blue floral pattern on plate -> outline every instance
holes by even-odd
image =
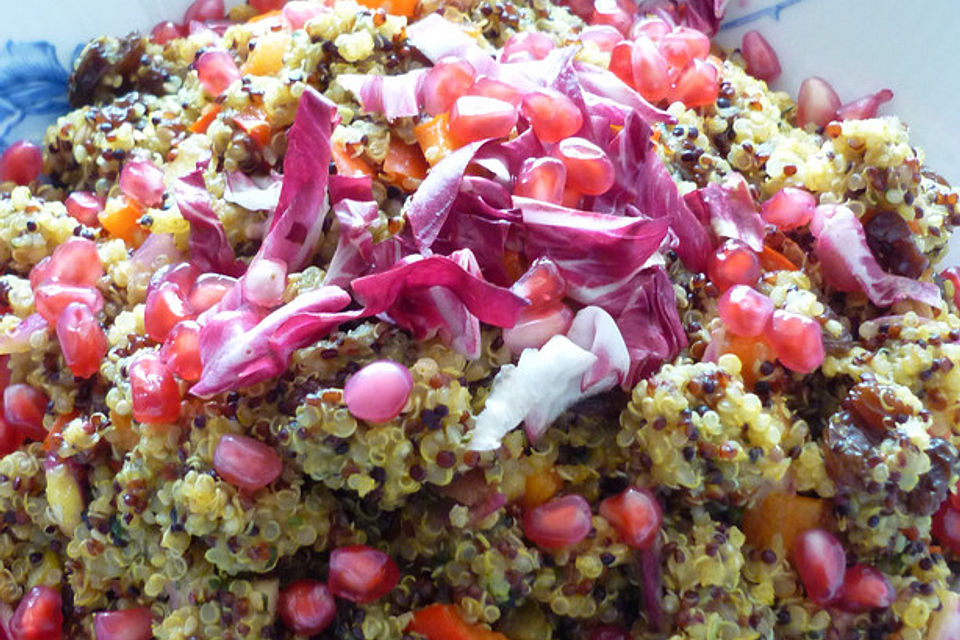
[[[47,41],[21,42],[8,40],[0,49],[0,148],[7,146],[12,140],[6,140],[12,129],[29,116],[60,115],[69,109],[66,92],[69,73],[59,60],[55,47]]]

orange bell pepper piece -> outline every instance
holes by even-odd
[[[360,156],[354,156],[344,145],[335,143],[332,146],[331,152],[338,174],[350,177],[362,176],[363,175],[373,176],[375,173],[368,163]]]
[[[369,8],[376,9],[382,8],[387,12],[396,15],[404,16],[409,18],[414,15],[419,0],[358,0],[360,4]]]
[[[117,199],[121,200],[119,206],[109,203],[105,209],[98,217],[104,229],[112,236],[124,240],[127,244],[137,247],[146,239],[148,231],[139,224],[139,220],[143,212],[141,205],[133,200],[122,195]]]
[[[189,130],[194,133],[205,133],[210,125],[223,108],[219,103],[207,103],[203,108],[199,117],[194,123],[189,126]]]
[[[452,137],[449,130],[449,113],[444,113],[424,121],[414,127],[414,134],[422,151],[424,156],[430,165],[434,165],[460,146]]]
[[[41,445],[43,450],[48,453],[58,449],[63,440],[62,433],[64,427],[80,413],[76,409],[68,413],[58,416],[54,423],[51,427]]]
[[[553,468],[549,467],[537,471],[527,476],[525,482],[525,491],[522,500],[522,504],[526,509],[534,508],[550,500],[562,486],[562,480]]]
[[[424,635],[429,640],[509,640],[505,635],[489,630],[480,625],[469,624],[462,619],[455,605],[436,603],[414,612],[414,618],[407,627],[406,631]]]
[[[289,47],[291,37],[289,33],[285,31],[267,32],[254,40],[255,44],[242,68],[243,72],[258,76],[269,75],[279,72],[283,67],[283,57]]]
[[[406,144],[394,136],[390,142],[387,154],[383,163],[382,170],[388,180],[393,183],[402,186],[405,180],[409,178],[420,180],[426,177],[429,166],[419,146]]]
[[[263,112],[255,107],[248,107],[232,119],[260,147],[264,147],[269,143],[272,133],[272,129]]]
[[[783,271],[781,270],[796,271],[800,269],[784,255],[765,244],[762,251],[759,255],[759,260],[764,271]]]

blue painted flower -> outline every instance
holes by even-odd
[[[23,42],[8,41],[0,49],[0,149],[7,145],[5,138],[15,126],[28,116],[37,115],[59,115],[69,110],[66,91],[69,73],[60,62],[53,45],[46,41]]]

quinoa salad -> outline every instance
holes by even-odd
[[[755,31],[734,51],[712,43],[725,3],[711,0],[253,0],[225,10],[222,0],[197,0],[183,16],[142,33],[96,38],[78,54],[69,83],[70,112],[51,123],[42,142],[17,141],[0,158],[0,640],[398,639],[409,640],[849,639],[960,640],[960,270],[939,265],[959,217],[957,192],[925,166],[902,121],[882,111],[890,91],[845,101],[820,77],[806,79],[795,98],[766,86],[781,73],[775,50]]]

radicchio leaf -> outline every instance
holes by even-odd
[[[597,306],[586,306],[577,313],[566,335],[574,343],[597,356],[597,363],[581,378],[581,391],[588,392],[598,385],[606,390],[622,384],[627,378],[630,367],[630,355],[623,337],[616,323],[609,313]]]
[[[684,201],[700,220],[707,220],[717,237],[737,239],[742,241],[755,251],[762,252],[765,232],[763,221],[759,213],[755,202],[743,177],[737,174],[723,184],[711,183],[684,196]]]
[[[718,31],[729,0],[640,0],[639,5],[639,14],[653,13],[671,24],[690,27],[706,34],[712,36]]]
[[[344,287],[353,279],[365,274],[369,268],[373,251],[373,237],[368,228],[378,218],[379,208],[373,197],[371,180],[368,176],[358,177],[331,176],[330,191],[333,211],[339,223],[338,244],[326,272],[324,283]]]
[[[492,284],[484,280],[472,252],[465,248],[448,256],[409,256],[385,271],[356,279],[350,284],[355,296],[365,306],[364,315],[383,315],[398,326],[410,330],[417,340],[438,336],[448,344],[470,358],[479,357],[479,321],[502,327],[512,327],[527,301],[507,289]]]
[[[228,202],[235,204],[251,211],[274,210],[278,205],[282,184],[282,176],[272,171],[269,175],[252,177],[240,171],[234,171],[225,173],[226,186],[223,199]]]
[[[852,210],[842,205],[822,205],[816,208],[810,228],[816,239],[815,250],[820,261],[822,273],[829,284],[840,291],[863,291],[872,303],[880,307],[887,307],[900,300],[910,299],[936,307],[941,304],[940,290],[937,285],[885,272],[870,250],[862,224]]]
[[[443,58],[453,56],[464,59],[471,64],[479,75],[497,76],[497,64],[490,52],[485,51],[478,43],[458,26],[435,13],[434,12],[406,27],[407,43],[415,47],[431,62],[436,63]]]
[[[234,252],[227,239],[223,224],[212,207],[202,172],[197,169],[175,181],[173,188],[173,193],[182,216],[190,223],[191,229],[188,242],[192,261],[202,272],[212,271],[238,277],[244,271],[245,265],[236,259]]]
[[[342,323],[360,316],[360,311],[342,311],[351,301],[349,294],[338,287],[325,286],[299,295],[292,301],[278,308],[261,320],[254,311],[245,308],[221,312],[212,317],[201,329],[199,349],[203,366],[201,378],[189,391],[194,395],[205,398],[225,391],[243,388],[280,375],[288,368],[293,351],[308,345],[323,337]]]
[[[382,114],[391,121],[401,117],[411,117],[419,114],[420,94],[422,85],[427,69],[417,69],[404,74],[384,76],[363,74],[340,74],[335,78],[343,87],[353,93],[364,110],[370,113]]]
[[[635,112],[647,123],[660,122],[672,123],[677,120],[667,112],[652,105],[640,94],[610,71],[591,64],[578,62],[574,64],[577,79],[582,90],[588,111],[592,115],[599,115],[609,119],[614,112],[619,121],[613,124],[622,124],[630,113]]]

